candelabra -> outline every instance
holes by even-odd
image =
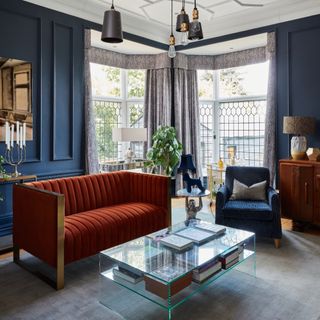
[[[11,177],[17,177],[22,174],[18,172],[18,166],[26,160],[26,146],[21,146],[17,143],[14,143],[14,144],[9,147],[11,148],[7,148],[5,154],[5,159],[6,163],[14,167],[14,172]]]

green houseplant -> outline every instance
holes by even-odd
[[[154,168],[159,167],[160,169],[160,173],[170,176],[172,173],[175,167],[179,162],[182,151],[182,144],[178,140],[176,136],[176,132],[175,128],[167,126],[162,126],[155,132],[152,138],[152,147],[147,153],[147,161],[146,166],[154,170]]]

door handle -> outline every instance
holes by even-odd
[[[304,189],[305,193],[305,203],[308,204],[308,184],[309,183],[305,182],[305,191]]]

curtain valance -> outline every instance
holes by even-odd
[[[219,55],[186,55],[178,52],[174,62],[174,67],[176,68],[190,70],[204,69],[207,70],[214,70],[230,68],[259,63],[266,61],[267,57],[266,52],[266,47],[260,47],[256,48],[250,49]]]
[[[158,54],[127,54],[119,53],[99,48],[91,47],[89,50],[89,56],[90,62],[125,69],[156,69],[171,68],[171,60],[168,56],[166,52]]]

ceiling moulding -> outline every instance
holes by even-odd
[[[280,0],[268,4],[261,8],[255,8],[246,10],[236,13],[232,13],[219,17],[215,17],[211,20],[202,22],[203,26],[204,38],[207,39],[248,30],[292,20],[314,15],[320,14],[319,0]],[[84,19],[100,24],[102,23],[103,13],[110,1],[98,0],[23,0],[32,3]],[[153,20],[149,20],[127,10],[118,8],[122,16],[123,31],[166,44],[168,40],[169,27]],[[215,6],[211,10],[219,10]]]

